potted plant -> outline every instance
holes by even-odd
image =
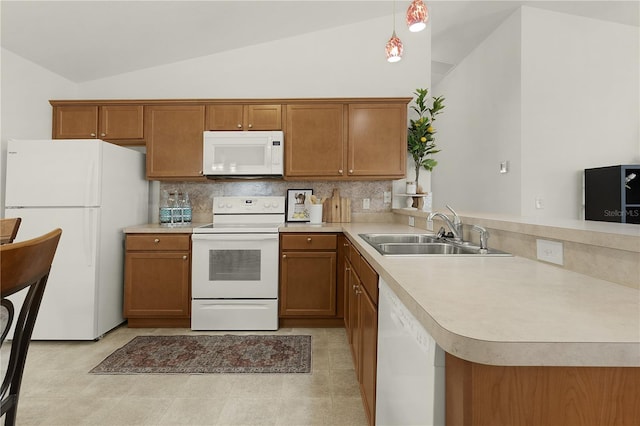
[[[436,116],[441,113],[444,106],[443,102],[445,98],[441,96],[432,98],[430,108],[426,103],[425,99],[428,94],[428,89],[422,89],[418,88],[414,94],[416,95],[415,105],[410,107],[419,115],[417,119],[410,119],[410,126],[408,129],[408,151],[412,156],[415,163],[415,184],[417,188],[420,169],[424,168],[430,172],[438,164],[436,160],[432,158],[433,154],[440,152],[435,143],[435,135],[436,131],[433,125]]]

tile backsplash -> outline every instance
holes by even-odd
[[[219,182],[215,181],[203,182],[161,182],[157,185],[152,185],[152,196],[151,209],[153,222],[158,222],[157,205],[160,192],[164,190],[180,192],[188,192],[192,203],[194,222],[211,222],[213,197],[218,196],[267,196],[280,195],[285,196],[287,189],[313,189],[313,194],[319,197],[331,197],[334,188],[339,189],[340,196],[350,198],[352,214],[367,213],[391,213],[391,203],[384,203],[384,192],[392,191],[392,181],[354,181],[344,182],[322,181],[305,181],[297,182],[276,180],[270,181],[248,181]],[[363,209],[363,201],[367,197],[371,202],[368,210]]]

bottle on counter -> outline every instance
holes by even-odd
[[[182,215],[182,219],[183,223],[191,223],[192,221],[192,206],[189,195],[186,191],[181,199]]]
[[[168,191],[164,190],[161,193],[159,205],[159,220],[160,224],[166,225],[171,223],[171,211],[169,205],[169,195]]]
[[[170,224],[174,224],[179,223],[179,221],[181,214],[179,215],[178,203],[177,198],[176,199],[177,195],[175,192],[170,192],[169,195],[168,200],[168,204],[170,212]]]
[[[174,221],[175,224],[182,224],[184,221],[184,196],[182,192],[178,192],[176,198],[176,217]]]

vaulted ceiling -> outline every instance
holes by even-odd
[[[1,46],[74,82],[83,82],[127,72],[294,36],[305,33],[391,15],[394,3],[388,0],[352,1],[331,0],[327,1],[300,0],[291,1],[26,1],[3,0],[0,4],[1,26]],[[427,1],[431,13],[432,47],[432,72],[435,82],[465,56],[515,9],[522,4],[638,26],[640,18],[639,1],[471,1]],[[394,5],[400,17],[406,9],[410,0],[397,0]]]

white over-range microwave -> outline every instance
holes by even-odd
[[[240,177],[283,176],[284,135],[282,131],[205,131],[203,141],[203,171],[204,175],[211,178],[220,177]]]

